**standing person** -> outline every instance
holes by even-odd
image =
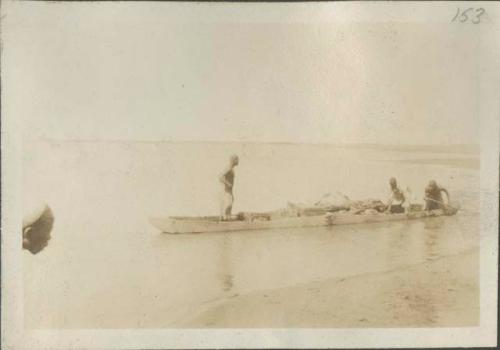
[[[219,181],[223,184],[223,196],[221,200],[221,220],[225,221],[231,219],[231,215],[232,207],[234,200],[233,190],[235,173],[234,175],[234,167],[239,164],[239,159],[237,155],[232,155],[229,160],[229,165],[222,173],[219,177]]]
[[[448,204],[450,202],[450,198],[449,193],[446,189],[437,185],[436,181],[431,180],[425,190],[426,210],[433,210],[438,209],[445,208],[445,204],[441,192],[444,192],[446,195]]]
[[[390,213],[404,213],[405,211],[403,205],[406,200],[405,196],[402,190],[398,187],[396,179],[393,176],[389,181],[391,193],[388,202],[386,211]]]

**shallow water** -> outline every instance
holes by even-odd
[[[394,269],[456,254],[478,246],[479,209],[479,171],[470,167],[471,154],[386,150],[315,145],[290,145],[86,142],[46,142],[25,144],[25,190],[46,200],[54,211],[56,220],[50,244],[43,252],[35,256],[25,253],[25,321],[28,328],[92,328],[175,327],[186,321],[212,302],[244,293]],[[402,188],[410,187],[417,201],[422,199],[425,185],[431,177],[449,189],[454,203],[459,203],[462,209],[457,216],[415,221],[315,228],[190,235],[167,235],[158,233],[147,221],[148,217],[160,215],[204,215],[217,213],[218,175],[232,153],[240,154],[240,165],[236,168],[235,211],[277,209],[290,201],[312,203],[328,191],[341,191],[353,198],[388,198],[388,177],[396,176]],[[458,166],[462,160],[469,165]],[[457,159],[450,164],[446,159]],[[424,159],[433,159],[430,165]]]

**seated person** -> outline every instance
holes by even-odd
[[[448,204],[450,200],[449,192],[444,188],[437,185],[436,181],[431,180],[425,190],[426,210],[430,210],[441,209],[445,208],[446,204],[444,203],[443,198],[441,192],[446,193]]]
[[[388,201],[387,206],[386,212],[393,213],[404,213],[405,211],[403,205],[406,200],[404,193],[400,189],[397,184],[396,178],[391,178],[389,182],[391,191],[390,197]]]

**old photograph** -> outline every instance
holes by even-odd
[[[254,4],[216,3],[51,3],[27,1],[2,4],[2,228],[2,317],[9,325],[1,342],[14,349],[41,348],[276,347],[359,347],[408,346],[410,339],[420,338],[423,346],[495,345],[498,231],[498,66],[500,40],[498,4],[426,3],[370,4],[352,3]],[[348,335],[306,341],[316,331]],[[130,330],[122,341],[98,342]],[[223,331],[228,340],[214,336]]]

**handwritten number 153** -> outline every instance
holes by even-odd
[[[452,22],[458,21],[464,23],[468,21],[470,18],[470,20],[473,24],[477,24],[481,22],[481,17],[486,11],[482,8],[470,8],[463,10],[457,7],[457,11],[455,15],[452,20]]]

